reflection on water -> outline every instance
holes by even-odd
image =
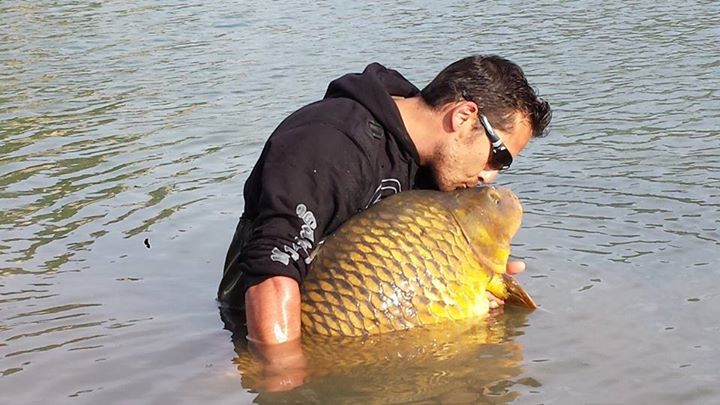
[[[305,357],[293,367],[286,363],[283,367],[264,366],[252,343],[248,345],[243,329],[235,331],[234,340],[237,357],[233,360],[242,376],[242,386],[260,394],[254,399],[257,403],[507,403],[517,398],[520,393],[513,387],[518,384],[538,388],[540,383],[532,378],[517,378],[522,371],[522,345],[514,340],[526,325],[528,311],[509,309],[503,314],[498,314],[488,319],[453,322],[363,338],[337,338],[307,335],[302,338],[301,355],[294,353],[292,346],[285,349],[284,357]]]

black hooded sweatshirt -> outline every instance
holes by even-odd
[[[330,234],[349,218],[387,196],[417,187],[432,188],[432,183],[425,171],[419,171],[419,155],[407,132],[392,96],[411,97],[419,93],[418,89],[397,72],[375,63],[368,66],[362,74],[348,74],[331,82],[323,99],[302,108],[285,119],[270,136],[244,187],[245,210],[238,225],[226,258],[224,274],[219,287],[218,298],[225,307],[243,308],[245,289],[273,276],[288,276],[301,283],[307,273],[309,254],[318,242]]]

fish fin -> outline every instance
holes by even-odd
[[[505,301],[504,303],[531,309],[539,308],[532,298],[520,284],[512,276],[505,274],[494,274],[487,286],[487,291],[488,291],[497,297]]]

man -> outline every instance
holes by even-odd
[[[506,169],[533,136],[542,136],[551,118],[549,104],[534,93],[517,64],[496,56],[472,56],[451,64],[421,91],[396,72],[377,64],[370,64],[362,74],[348,74],[330,83],[324,98],[297,111],[284,120],[270,137],[244,188],[245,209],[227,255],[224,274],[219,287],[218,298],[225,308],[245,309],[248,339],[261,344],[276,344],[296,340],[300,335],[300,285],[307,271],[307,258],[316,244],[354,214],[392,194],[415,188],[433,188],[446,191],[492,182],[499,170]],[[524,269],[524,262],[508,263],[508,272],[514,274]]]

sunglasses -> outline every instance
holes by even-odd
[[[508,169],[513,161],[513,157],[505,145],[500,138],[495,132],[488,120],[486,116],[479,114],[480,122],[485,130],[485,132],[491,143],[491,153],[488,162],[490,166],[493,170],[502,171]]]

